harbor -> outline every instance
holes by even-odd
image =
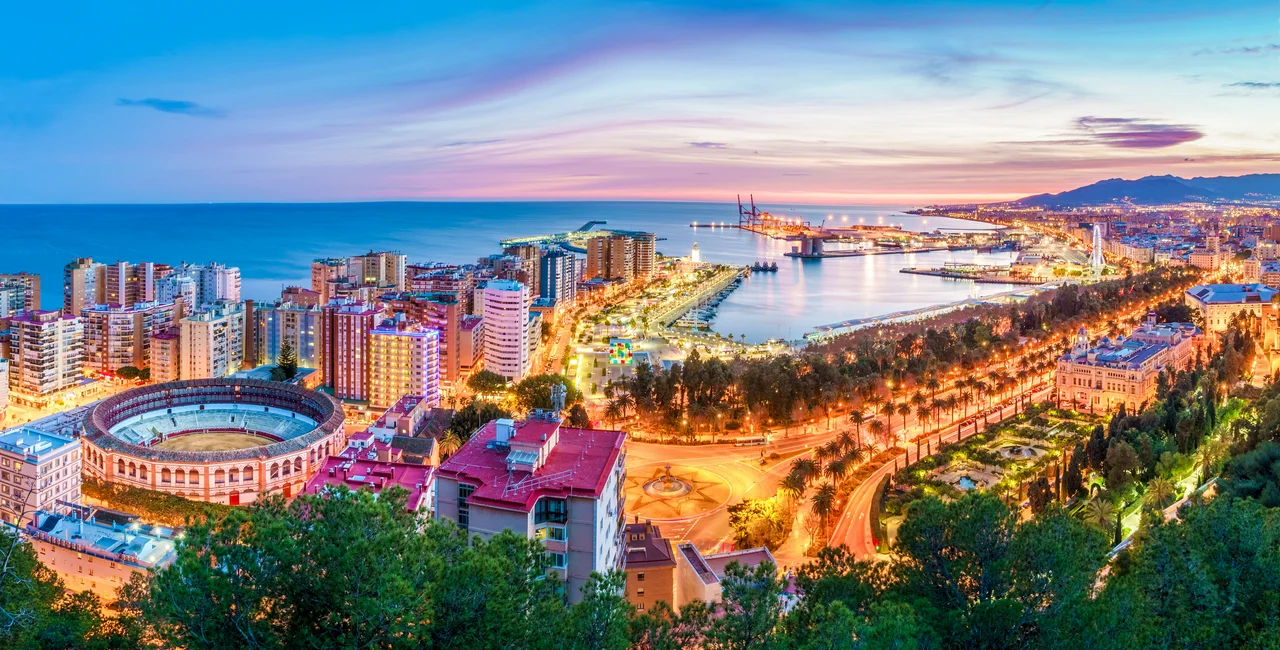
[[[899,270],[900,273],[923,275],[992,284],[1029,285],[1038,285],[1046,282],[1044,278],[1033,277],[1020,275],[1013,275],[1008,266],[1004,266],[958,263],[946,263],[942,268],[904,268]]]

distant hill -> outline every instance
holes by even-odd
[[[1253,174],[1235,177],[1197,177],[1189,179],[1169,175],[1144,177],[1136,180],[1109,179],[1057,194],[1043,194],[1027,197],[1015,202],[1022,205],[1048,207],[1075,207],[1124,202],[1140,205],[1156,205],[1182,202],[1247,201],[1280,201],[1280,174]]]

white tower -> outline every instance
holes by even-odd
[[[694,264],[699,264],[701,260],[700,257],[700,251],[698,246],[696,242],[694,242],[692,247],[691,256],[691,262]]]
[[[1100,227],[1096,222],[1093,226],[1093,247],[1091,261],[1091,267],[1095,270],[1101,270],[1104,265],[1104,261],[1102,249],[1102,236]]]

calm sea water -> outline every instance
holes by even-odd
[[[62,266],[75,258],[90,256],[100,261],[219,262],[242,268],[244,298],[274,299],[285,285],[309,285],[309,264],[313,258],[349,255],[369,250],[398,249],[412,261],[470,262],[499,250],[501,238],[572,230],[591,220],[607,221],[607,227],[657,232],[659,253],[686,256],[697,241],[704,261],[749,264],[757,260],[778,262],[778,274],[755,274],[722,305],[714,328],[729,335],[745,334],[750,342],[776,337],[797,338],[815,326],[1007,291],[1009,285],[986,285],[898,273],[905,266],[939,266],[948,261],[1008,263],[1012,254],[982,254],[972,251],[801,261],[783,257],[792,244],[729,228],[689,228],[691,221],[737,223],[735,204],[639,202],[565,202],[475,203],[416,202],[406,203],[0,206],[0,272],[24,271],[41,273],[45,308],[61,307]],[[982,223],[906,215],[898,207],[770,206],[771,211],[818,221],[900,224],[907,230],[930,231],[939,227],[982,228]]]

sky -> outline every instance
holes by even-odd
[[[440,199],[629,199],[730,201],[739,193],[769,202],[891,204],[1002,200],[1071,188],[1106,178],[1166,174],[1185,176],[1280,172],[1280,1],[1263,1],[808,2],[536,2],[288,2],[72,2],[11,5],[0,23],[0,203],[151,203]]]

